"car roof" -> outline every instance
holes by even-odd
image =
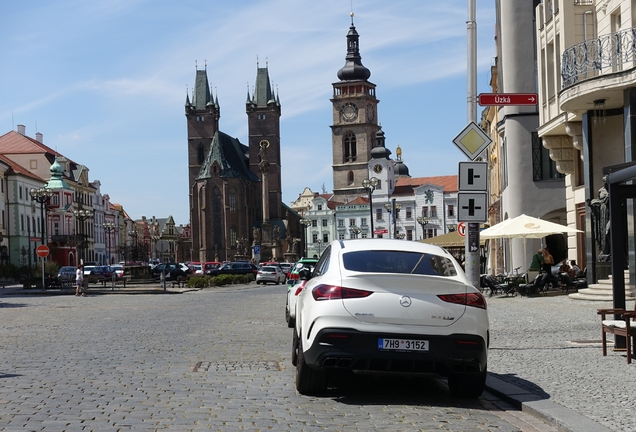
[[[336,240],[330,243],[332,248],[340,250],[344,252],[370,250],[392,250],[409,252],[428,253],[448,257],[452,256],[446,250],[438,246],[424,243],[409,241],[389,239],[350,239],[348,240]]]

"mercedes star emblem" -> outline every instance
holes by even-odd
[[[408,307],[410,306],[412,302],[411,298],[407,296],[404,296],[400,298],[400,305],[404,307]]]

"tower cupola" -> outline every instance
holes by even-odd
[[[343,81],[356,80],[366,80],[370,77],[371,73],[367,68],[362,65],[359,49],[359,36],[354,25],[352,11],[351,16],[351,25],[347,37],[347,48],[346,63],[337,73],[338,78]]]

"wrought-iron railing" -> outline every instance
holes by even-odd
[[[587,40],[571,47],[564,51],[562,58],[561,74],[562,78],[562,89],[568,88],[582,80],[605,74],[633,68],[636,64],[636,26],[613,34],[602,35],[595,39]]]

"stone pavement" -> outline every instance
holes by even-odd
[[[492,334],[487,392],[477,402],[452,399],[437,381],[383,383],[379,390],[377,381],[356,382],[355,391],[347,390],[328,398],[300,398],[293,386],[293,369],[288,359],[291,334],[283,322],[284,286],[258,287],[248,285],[210,289],[167,297],[161,287],[144,286],[112,291],[90,287],[88,298],[10,287],[0,290],[0,430],[367,430],[380,427],[387,430],[419,430],[626,431],[635,429],[632,411],[636,364],[626,365],[625,354],[611,351],[603,358],[600,346],[600,320],[595,310],[610,303],[571,300],[566,297],[495,297],[488,300]],[[97,295],[121,293],[155,293],[143,296]],[[168,294],[188,290],[169,287]],[[512,410],[506,401],[522,411]]]

